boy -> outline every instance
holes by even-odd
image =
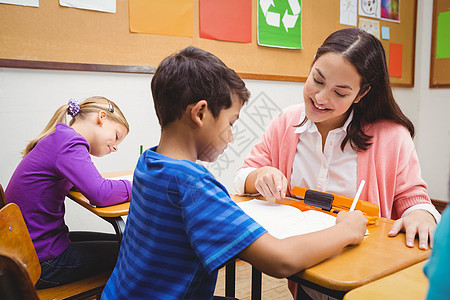
[[[217,57],[203,50],[191,46],[163,60],[153,77],[151,86],[156,112],[162,129],[159,145],[146,151],[139,159],[134,175],[132,196],[129,214],[117,264],[105,288],[102,299],[212,299],[218,270],[230,259],[238,257],[247,261],[263,272],[276,277],[287,277],[315,264],[337,252],[347,245],[361,243],[366,229],[366,221],[361,212],[339,213],[336,226],[320,232],[279,240],[271,236],[257,223],[243,212],[230,198],[225,188],[203,167],[195,163],[197,159],[210,162],[215,161],[232,139],[231,127],[238,118],[242,105],[247,102],[250,95],[243,81]]]

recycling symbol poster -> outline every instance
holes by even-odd
[[[301,30],[301,0],[258,0],[257,29],[258,44],[263,46],[297,49],[302,49]]]

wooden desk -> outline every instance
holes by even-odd
[[[340,254],[288,278],[304,285],[309,286],[340,299],[349,291],[372,282],[423,261],[429,257],[431,251],[418,249],[418,243],[416,239],[414,248],[408,248],[405,244],[405,235],[402,233],[390,239],[387,235],[393,221],[381,217],[379,224],[368,226],[369,234],[360,245],[346,247]],[[103,218],[112,224],[121,241],[125,224],[121,216],[128,215],[129,202],[107,207],[95,207],[89,204],[88,200],[79,192],[70,192],[68,197],[97,215]],[[227,264],[226,296],[234,296],[234,262]],[[261,275],[259,271],[253,269],[252,280],[252,299],[260,299],[261,283]],[[114,177],[128,175],[131,171],[126,172],[110,173],[103,175],[107,177]],[[232,199],[237,202],[253,199],[253,197],[242,197],[233,195]],[[283,204],[289,204],[292,200],[277,201]]]
[[[88,199],[84,195],[77,191],[70,191],[67,197],[74,201],[95,214],[112,224],[118,238],[119,244],[122,239],[125,226],[125,222],[123,221],[122,216],[128,215],[129,208],[130,202],[128,201],[120,204],[104,207],[97,207],[90,204]],[[106,178],[118,177],[132,174],[132,171],[125,171],[121,172],[117,172],[101,174]]]
[[[345,295],[344,300],[357,300],[362,299],[367,300],[390,299],[421,300],[425,299],[429,285],[428,280],[423,272],[423,268],[426,262],[422,262],[412,266],[373,282],[355,289],[349,292]]]
[[[359,245],[346,247],[340,254],[303,271],[289,278],[306,286],[311,287],[334,297],[341,298],[349,291],[394,273],[425,260],[430,256],[430,250],[423,251],[418,248],[418,240],[416,239],[414,248],[406,248],[405,237],[404,233],[400,233],[395,237],[388,237],[387,235],[394,220],[380,218],[380,222],[376,225],[369,225],[368,228],[370,234],[364,238],[363,242]],[[233,200],[237,202],[252,199],[247,197],[232,196]],[[288,204],[294,200],[276,201],[283,204]]]

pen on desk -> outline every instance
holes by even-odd
[[[142,155],[143,151],[143,145],[140,145],[140,155]]]
[[[355,196],[351,206],[349,210],[350,211],[354,211],[355,208],[359,198],[363,189],[365,184],[365,180],[361,180],[361,182]]]

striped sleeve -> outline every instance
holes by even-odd
[[[219,268],[229,260],[235,256],[267,231],[246,214],[232,201],[224,187],[211,177],[204,177],[193,182],[184,194],[183,200],[183,213],[187,235],[194,250],[204,265],[205,269],[211,272]]]

